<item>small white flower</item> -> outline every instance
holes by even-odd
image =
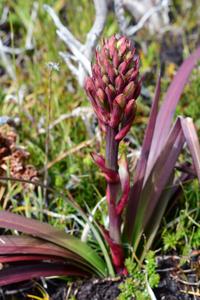
[[[59,72],[60,68],[60,67],[59,63],[53,62],[48,62],[47,65],[48,68],[52,70],[54,70],[58,72]]]

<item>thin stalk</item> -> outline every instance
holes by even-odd
[[[51,109],[52,91],[52,73],[53,69],[51,68],[50,67],[49,78],[49,91],[47,103],[47,107],[46,124],[46,131],[45,148],[45,157],[44,174],[44,185],[47,185],[48,181],[48,161],[49,153],[50,135],[50,131],[49,127],[51,118]],[[44,197],[46,206],[48,206],[47,195],[47,189],[44,189]]]

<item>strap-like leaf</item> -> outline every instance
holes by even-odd
[[[183,147],[185,140],[180,123],[180,119],[178,119],[171,131],[168,138],[164,148],[156,162],[152,170],[150,175],[147,180],[141,194],[140,201],[136,217],[135,224],[132,234],[133,245],[137,246],[136,240],[138,240],[138,235],[144,230],[150,219],[153,223],[153,215],[161,195],[165,188],[173,171],[176,162],[181,150]]]
[[[63,261],[64,263],[64,260],[65,259],[54,256],[48,255],[8,255],[10,256],[6,255],[4,256],[0,255],[0,263],[6,263],[19,262],[17,263],[32,261],[30,262],[37,261],[61,262]],[[65,262],[66,264],[66,261]]]
[[[127,208],[126,215],[125,224],[125,228],[124,230],[126,239],[130,241],[131,237],[131,233],[133,226],[133,222],[135,219],[136,214],[139,202],[140,194],[142,190],[145,175],[147,164],[150,149],[154,130],[158,111],[158,105],[160,94],[160,77],[159,77],[157,82],[155,95],[154,98],[150,115],[148,124],[146,129],[140,157],[138,162],[137,164],[136,171],[134,179],[134,185],[131,189]]]
[[[49,255],[62,258],[67,260],[69,261],[76,262],[80,264],[86,264],[86,262],[78,255],[66,249],[41,239],[25,236],[4,235],[0,235],[0,255],[15,255],[19,254],[24,255],[28,255],[32,254],[39,255]]]
[[[7,181],[9,180],[15,182],[19,182],[33,184],[40,187],[45,188],[50,191],[56,196],[61,197],[78,212],[84,220],[89,226],[92,232],[98,243],[99,247],[100,247],[104,257],[106,264],[105,268],[107,268],[106,274],[108,272],[110,276],[114,276],[114,272],[109,254],[108,250],[105,245],[102,236],[97,228],[98,228],[98,226],[94,226],[87,215],[86,214],[80,206],[73,200],[65,196],[65,194],[54,189],[48,186],[46,186],[38,182],[33,182],[29,180],[25,180],[11,177],[1,176],[0,175],[0,180],[4,180]]]
[[[56,276],[85,276],[88,274],[77,267],[61,263],[41,263],[41,261],[38,265],[37,263],[20,266],[9,267],[8,269],[4,269],[0,271],[0,287],[15,283],[23,281],[37,278],[41,277]]]
[[[200,46],[185,60],[177,72],[173,80],[168,89],[164,100],[159,112],[157,119],[155,128],[149,157],[148,162],[148,171],[147,178],[157,158],[160,154],[170,130],[170,128],[174,115],[175,110],[178,103],[181,95],[191,73],[200,58]]]
[[[93,249],[90,248],[87,244],[82,242],[78,239],[46,223],[42,223],[36,220],[26,218],[22,216],[5,211],[0,211],[0,227],[4,228],[9,229],[17,230],[30,235],[38,237],[62,247],[78,255],[84,259],[93,269],[97,273],[101,276],[106,274],[106,268],[104,263]]]

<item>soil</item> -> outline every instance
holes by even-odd
[[[78,300],[116,300],[120,292],[118,285],[126,278],[119,278],[93,279],[95,278],[85,281],[68,282],[67,284],[63,281],[59,279],[55,279],[41,280],[37,282],[35,281],[8,287],[1,289],[0,287],[0,299],[4,300],[18,300],[32,299],[26,295],[32,295],[41,297],[41,292],[38,288],[38,282],[48,294],[51,300],[66,300],[73,296]],[[158,266],[157,271],[160,276],[160,282],[158,287],[154,291],[157,300],[200,300],[200,251],[195,251],[189,260],[174,255],[172,256],[164,256],[156,258]],[[135,300],[133,298],[129,300]]]

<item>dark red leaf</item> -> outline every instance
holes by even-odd
[[[134,180],[134,185],[131,189],[127,208],[125,222],[125,229],[124,229],[126,237],[130,242],[131,235],[132,229],[133,231],[134,222],[139,201],[141,191],[143,186],[146,169],[150,149],[156,121],[158,110],[158,106],[160,94],[160,77],[159,77],[157,82],[155,94],[150,115],[148,124],[146,129],[143,143],[141,153],[139,160],[137,164]]]
[[[200,58],[200,46],[185,60],[177,72],[167,91],[166,95],[157,117],[156,124],[154,132],[153,140],[150,152],[148,163],[149,173],[152,168],[164,145],[167,137],[169,133],[175,110],[178,103],[181,95],[192,71],[196,65]]]
[[[0,271],[0,287],[19,282],[38,278],[42,277],[57,276],[78,276],[83,277],[87,276],[87,273],[77,267],[59,263],[42,263],[40,262],[39,264],[35,263],[21,266],[16,266],[7,268]]]

